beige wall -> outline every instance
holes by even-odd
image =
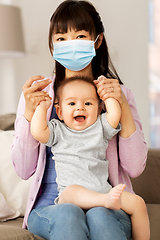
[[[137,0],[111,0],[91,0],[91,1],[100,13],[105,26],[105,34],[109,45],[112,58],[117,70],[125,85],[131,88],[134,93],[147,142],[149,142],[149,112],[148,89],[148,8],[148,1],[144,0],[139,1]],[[54,66],[54,61],[51,56],[48,49],[48,36],[49,20],[52,13],[61,1],[59,0],[10,0],[11,3],[21,7],[22,13],[25,39],[26,51],[26,56],[20,59],[14,59],[13,61],[15,72],[15,78],[16,90],[15,99],[16,107],[20,95],[22,86],[30,76],[40,74],[46,76],[51,76]],[[6,109],[2,111],[8,111]]]

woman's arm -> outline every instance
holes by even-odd
[[[15,123],[15,134],[12,147],[11,153],[11,157],[15,170],[20,177],[25,180],[32,176],[36,169],[37,163],[38,158],[39,142],[35,140],[31,134],[30,129],[30,122],[27,121],[24,116],[25,101],[23,93],[22,94],[19,103],[16,120]]]
[[[39,100],[45,96],[46,96],[46,93],[40,93],[41,97],[36,94],[35,93],[36,90],[32,88],[32,92],[29,86],[32,86],[32,83],[37,80],[41,76],[37,76],[32,78],[31,78],[27,81],[28,89],[28,95],[27,93],[24,97],[24,93],[21,95],[18,107],[16,119],[15,124],[15,136],[13,141],[11,157],[15,170],[19,176],[23,179],[27,179],[34,174],[35,171],[37,166],[37,163],[39,155],[39,149],[40,143],[36,140],[35,140],[31,134],[30,129],[30,120],[28,116],[27,120],[24,115],[25,111],[27,114],[26,108],[28,108],[28,113],[32,113],[30,116],[33,115],[34,111],[35,101],[37,102],[39,98]],[[50,82],[45,80],[36,84],[38,88],[37,90],[41,91],[42,88],[47,87]],[[27,90],[26,88],[25,92],[25,94]],[[32,103],[33,100],[33,105]]]
[[[108,98],[112,97],[116,99],[120,104],[122,113],[120,123],[121,121],[121,131],[119,135],[119,158],[121,166],[126,173],[132,177],[136,177],[140,175],[143,171],[145,167],[147,157],[147,153],[148,149],[145,141],[141,123],[137,109],[133,94],[131,90],[127,88],[123,85],[120,85],[117,79],[108,79],[104,77],[102,81],[98,83],[96,79],[95,83],[97,87],[100,98],[104,101]]]
[[[124,86],[121,86],[124,93],[133,118],[136,129],[128,138],[126,138],[121,135],[119,137],[119,157],[120,163],[125,172],[134,178],[135,177],[139,176],[143,171],[144,170],[147,158],[147,154],[148,150],[145,140],[143,131],[142,126],[138,112],[135,101],[132,91]]]
[[[123,92],[122,91],[122,96],[123,100],[121,104],[121,108],[122,112],[120,121],[122,128],[120,132],[120,136],[124,138],[128,138],[129,137],[136,131],[136,127],[132,113],[130,107],[126,98]]]

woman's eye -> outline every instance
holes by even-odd
[[[78,39],[86,38],[86,36],[84,35],[78,35],[77,38]]]
[[[74,102],[70,102],[69,105],[74,106],[76,104]]]
[[[56,41],[64,41],[66,39],[62,37],[59,38],[57,38]]]
[[[93,104],[90,102],[87,102],[84,104],[88,106],[91,105]]]

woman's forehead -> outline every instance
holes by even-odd
[[[91,34],[95,31],[91,31],[89,27],[88,29],[87,27],[83,25],[77,25],[79,24],[74,25],[76,24],[69,22],[62,23],[64,22],[60,22],[54,26],[53,32],[54,34],[61,33],[68,33],[66,32],[73,31],[77,32],[79,31],[83,31],[83,30],[90,33]]]

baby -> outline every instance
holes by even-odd
[[[60,204],[63,203],[70,203],[75,204],[85,210],[99,206],[117,210],[121,209],[131,216],[133,240],[145,240],[149,239],[149,222],[146,207],[142,198],[134,194],[124,191],[126,185],[120,184],[112,188],[108,181],[108,162],[106,158],[106,150],[108,145],[108,141],[122,129],[119,123],[121,115],[121,109],[117,100],[110,98],[105,100],[106,113],[100,114],[102,109],[95,85],[92,79],[76,76],[63,81],[57,90],[56,95],[58,102],[56,109],[57,114],[60,120],[54,119],[48,122],[46,120],[47,111],[51,104],[51,100],[49,96],[38,105],[31,122],[31,132],[34,138],[48,146],[52,147],[52,151],[54,155],[53,159],[55,160],[57,175],[57,180],[59,195],[55,202]],[[101,82],[102,76],[97,79]]]

